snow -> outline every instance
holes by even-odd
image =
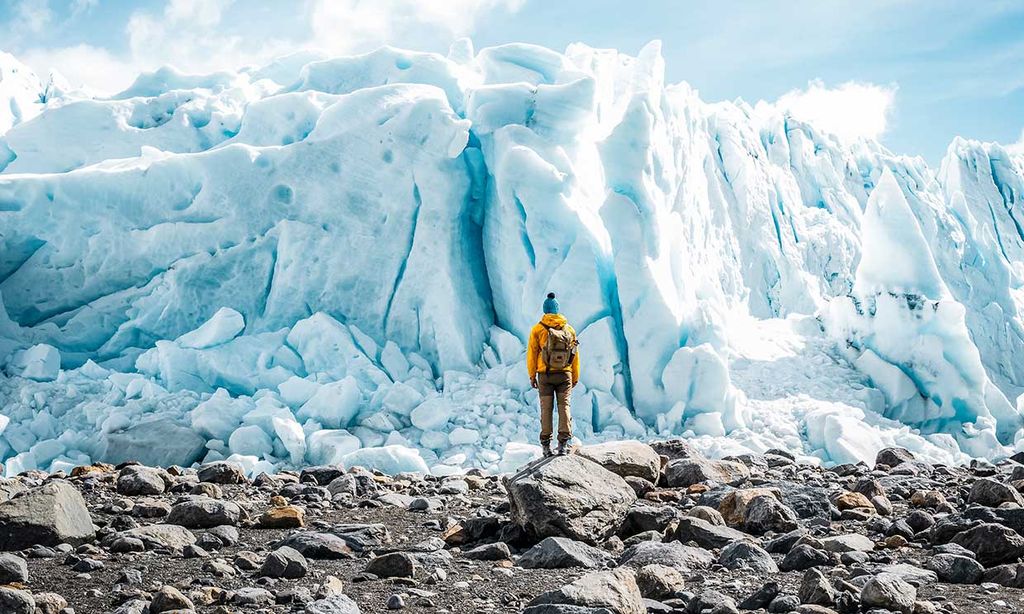
[[[92,98],[52,80],[46,87],[10,56],[0,56],[0,114],[0,163],[0,457],[7,473],[139,455],[162,464],[231,460],[251,472],[325,463],[451,475],[473,467],[508,472],[537,455],[537,396],[524,373],[525,342],[547,292],[555,291],[581,342],[582,376],[573,396],[574,431],[583,442],[682,436],[713,457],[783,447],[810,463],[870,462],[880,447],[900,444],[927,460],[952,463],[1024,450],[1017,397],[1024,393],[1024,243],[1018,203],[1024,191],[1024,157],[998,145],[955,140],[938,170],[869,141],[839,140],[767,103],[705,102],[687,84],[666,84],[659,43],[647,44],[635,57],[575,44],[562,53],[522,43],[481,49],[461,40],[447,56],[389,48],[341,58],[299,53],[241,72],[188,76],[168,67],[140,76],[128,90],[108,99]]]

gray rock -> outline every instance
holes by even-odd
[[[781,571],[802,571],[819,566],[830,566],[834,563],[828,552],[816,549],[806,544],[801,544],[794,547],[788,552],[779,566]]]
[[[881,573],[868,580],[861,592],[861,600],[864,606],[868,608],[877,607],[907,614],[912,613],[917,594],[916,588],[893,574]]]
[[[798,517],[795,511],[774,497],[768,496],[760,496],[751,500],[746,508],[744,520],[741,526],[743,530],[753,534],[761,535],[770,531],[778,533],[782,533],[796,529]]]
[[[391,542],[391,536],[386,526],[382,524],[344,524],[331,526],[330,532],[343,539],[356,552],[379,549],[383,546]]]
[[[347,495],[355,497],[357,493],[357,481],[355,476],[351,474],[344,474],[339,476],[327,484],[327,488],[332,496]]]
[[[295,532],[277,543],[275,547],[286,546],[295,549],[307,558],[316,559],[339,559],[354,558],[355,554],[345,539],[330,533],[308,532]]]
[[[722,548],[734,542],[742,540],[754,540],[751,536],[731,528],[724,526],[713,525],[699,518],[689,516],[680,518],[673,538],[684,543],[692,541],[705,548],[710,549]]]
[[[666,467],[665,475],[667,484],[671,487],[678,488],[709,481],[735,486],[742,484],[750,477],[750,470],[742,463],[731,461],[694,458],[671,460]]]
[[[739,609],[744,610],[752,610],[767,609],[769,605],[779,594],[781,589],[778,583],[774,582],[768,582],[764,584],[753,593],[744,598],[738,605]]]
[[[344,594],[335,594],[325,598],[314,601],[306,605],[304,612],[307,614],[361,614],[359,607],[354,601]]]
[[[273,605],[275,601],[274,595],[269,591],[265,589],[256,587],[244,587],[238,589],[231,594],[229,601],[231,604],[246,607],[265,605]]]
[[[283,578],[296,579],[305,576],[308,571],[308,564],[305,558],[299,551],[287,546],[281,546],[268,554],[259,572],[260,576],[275,578]]]
[[[854,551],[867,552],[873,551],[875,547],[873,540],[863,535],[855,533],[847,534],[822,538],[820,541],[826,551],[836,553],[841,553]]]
[[[658,564],[652,564],[642,567],[636,571],[636,581],[642,595],[645,599],[665,599],[674,597],[686,589],[686,579],[676,568]]]
[[[463,553],[464,558],[472,560],[492,561],[507,560],[512,558],[508,545],[502,542],[495,542],[497,543],[485,544],[469,550]]]
[[[209,528],[221,525],[237,525],[242,515],[241,509],[236,503],[199,496],[186,498],[174,504],[166,520],[167,524],[173,524],[191,528]]]
[[[938,582],[938,577],[935,572],[908,564],[904,563],[897,563],[884,566],[877,571],[880,573],[889,573],[897,576],[916,587],[931,584]]]
[[[371,559],[365,568],[365,572],[370,573],[380,578],[389,578],[393,577],[410,578],[414,576],[417,566],[414,558],[409,554],[402,552],[395,552],[382,555]]]
[[[318,466],[305,467],[300,474],[300,482],[314,482],[319,485],[324,486],[346,473],[345,468],[340,465],[322,465]]]
[[[27,562],[19,556],[7,553],[0,553],[0,584],[23,583],[27,583],[29,578]]]
[[[678,542],[643,542],[626,549],[619,557],[618,562],[620,566],[627,566],[633,568],[638,568],[653,564],[659,564],[672,567],[684,573],[710,568],[714,560],[711,554],[704,549],[686,546]]]
[[[1009,485],[990,478],[980,478],[973,485],[969,493],[968,502],[989,507],[997,507],[1004,503],[1012,503],[1024,508],[1024,499],[1016,489]]]
[[[54,546],[61,543],[79,545],[95,538],[95,530],[84,500],[75,487],[63,481],[55,480],[44,485],[21,493],[9,500],[0,503],[0,550],[21,550],[35,545]]]
[[[548,569],[580,567],[592,569],[605,567],[615,559],[602,550],[578,541],[559,537],[548,537],[527,551],[518,559],[517,564],[521,567],[529,569],[540,568]]]
[[[1014,530],[997,524],[985,523],[966,530],[957,534],[953,537],[952,542],[966,548],[974,553],[978,562],[988,567],[1018,560],[1024,552],[1024,538]]]
[[[811,568],[804,573],[798,593],[799,598],[801,603],[829,606],[835,603],[836,592],[832,584],[824,573],[817,569]]]
[[[661,464],[659,455],[652,447],[644,443],[631,441],[616,441],[581,447],[576,454],[593,461],[612,472],[624,478],[629,477],[638,477],[657,484],[661,471]]]
[[[247,478],[242,470],[239,466],[232,463],[224,462],[216,462],[205,465],[199,469],[197,474],[200,482],[218,484],[243,484],[248,482]]]
[[[925,563],[926,568],[936,573],[940,581],[955,584],[975,584],[979,582],[984,572],[984,567],[973,558],[952,554],[937,554],[927,559]]]
[[[149,607],[149,614],[158,614],[165,612],[184,610],[194,610],[194,606],[191,600],[189,599],[177,589],[171,586],[163,586],[154,595]]]
[[[736,541],[723,548],[718,560],[719,564],[728,569],[748,569],[768,573],[777,573],[779,569],[777,564],[769,553],[760,547],[747,541]]]
[[[196,538],[189,530],[181,526],[165,524],[155,524],[134,528],[120,534],[124,537],[138,539],[148,548],[165,548],[176,551],[181,550],[188,546],[196,543]]]
[[[130,465],[121,470],[116,482],[117,491],[121,494],[130,496],[163,494],[170,476],[165,480],[166,471],[139,465]]]
[[[725,594],[716,590],[705,590],[693,597],[687,605],[687,610],[688,614],[702,614],[705,612],[711,612],[715,614],[732,614],[738,611],[735,602],[732,598]]]
[[[530,607],[541,605],[567,605],[591,608],[604,608],[616,614],[646,614],[647,610],[645,606],[633,572],[625,569],[618,569],[613,571],[593,572],[583,576],[575,581],[558,589],[541,594],[529,603]]]
[[[33,596],[35,603],[35,614],[62,614],[68,605],[67,601],[61,595],[54,593],[38,593]]]
[[[149,467],[166,467],[172,465],[188,466],[200,460],[206,451],[206,439],[191,429],[165,417],[140,423],[123,430],[104,435],[97,459],[116,464],[129,461],[136,461]]]
[[[0,586],[0,612],[7,614],[35,614],[36,606],[35,602],[30,593],[12,588]]]
[[[980,581],[987,583],[992,583],[1011,588],[1024,588],[1024,565],[1018,564],[1007,564],[1000,565],[984,571]]]
[[[902,448],[891,447],[880,450],[876,456],[875,465],[885,465],[889,467],[895,467],[905,462],[912,462],[915,458],[911,452]]]
[[[509,495],[511,520],[529,535],[537,538],[552,537],[564,537],[595,544],[612,535],[619,527],[627,510],[636,499],[634,491],[622,478],[593,462],[575,455],[568,455],[538,460],[531,463],[518,473],[502,480]]]

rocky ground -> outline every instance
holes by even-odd
[[[583,448],[574,455],[536,461],[512,476],[469,475],[457,477],[384,476],[357,469],[319,467],[249,480],[234,467],[222,463],[194,469],[96,465],[76,468],[70,475],[30,473],[0,482],[0,611],[5,614],[215,612],[303,612],[321,614],[406,610],[416,612],[526,612],[530,614],[600,614],[777,612],[828,613],[1024,612],[1024,497],[1024,465],[1015,461],[959,467],[929,466],[901,449],[882,450],[873,469],[862,465],[822,469],[798,464],[781,450],[719,461],[697,457],[681,440],[649,445],[627,442]]]

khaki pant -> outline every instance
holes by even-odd
[[[538,390],[540,397],[541,419],[541,427],[540,440],[542,445],[550,444],[553,432],[553,412],[555,400],[557,399],[558,413],[558,443],[568,442],[572,437],[572,420],[570,410],[572,383],[570,372],[558,372],[544,373],[537,373]]]

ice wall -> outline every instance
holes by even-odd
[[[848,399],[868,384],[882,401],[857,405],[917,431],[950,459],[1003,453],[1014,443],[1019,413],[1008,403],[1024,386],[1016,366],[1024,348],[1019,311],[1022,234],[1015,205],[1022,192],[1024,162],[998,146],[955,141],[937,174],[918,159],[896,156],[874,142],[842,142],[763,103],[706,103],[687,84],[666,85],[659,43],[650,43],[634,57],[575,44],[562,53],[520,43],[474,51],[464,40],[446,56],[385,48],[360,56],[329,59],[302,53],[235,74],[189,75],[167,68],[141,76],[126,91],[105,100],[70,92],[30,103],[39,116],[0,126],[0,233],[0,362],[6,365],[0,451],[21,468],[118,455],[138,433],[178,428],[196,445],[175,452],[188,460],[234,457],[251,467],[336,461],[365,449],[392,446],[392,452],[367,457],[405,467],[499,466],[502,452],[533,438],[532,395],[522,370],[522,346],[545,292],[556,291],[584,346],[583,386],[576,393],[577,423],[584,438],[708,433],[752,446],[785,445],[833,461],[826,446],[795,443],[783,430],[814,431],[798,417],[768,438],[753,437],[754,382],[731,377],[742,354],[737,322],[819,314],[837,348],[856,347],[856,355],[821,355],[821,360],[851,361]],[[881,346],[878,327],[902,319],[918,335],[901,351]],[[917,296],[935,308],[924,324],[909,304],[893,304],[891,319],[876,317],[893,296]],[[955,348],[956,357],[924,374],[914,372],[938,347]],[[960,378],[953,394],[932,380],[943,368]],[[804,351],[821,353],[823,343],[809,338]],[[393,446],[417,449],[419,463]]]

